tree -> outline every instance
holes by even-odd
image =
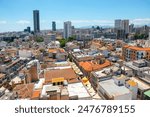
[[[60,45],[62,48],[65,47],[66,41],[67,43],[66,39],[62,39],[58,42],[60,42]]]
[[[36,37],[36,42],[43,42],[44,41],[43,37]]]
[[[134,36],[134,39],[145,39],[149,36],[148,35],[144,34],[137,34],[137,32]]]
[[[70,42],[76,39],[76,37],[74,36],[70,37],[67,39],[67,42]]]

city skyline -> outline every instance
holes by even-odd
[[[51,0],[45,0],[44,2],[41,0],[12,0],[14,1],[8,0],[1,0],[0,3],[0,15],[1,13],[0,20],[0,32],[13,31],[21,31],[28,26],[30,26],[32,31],[33,29],[33,19],[32,14],[33,10],[37,10],[36,9],[40,11],[40,18],[41,30],[46,29],[51,29],[51,21],[55,21],[58,29],[63,28],[63,22],[67,21],[71,21],[73,26],[77,27],[81,27],[94,25],[109,26],[114,26],[114,20],[117,19],[128,19],[130,20],[130,24],[133,23],[136,25],[150,25],[150,14],[148,13],[150,10],[149,6],[150,2],[150,0],[143,0],[145,1],[137,0],[131,0],[133,1],[125,0],[113,0],[106,1],[104,0],[81,0],[83,1],[78,0],[74,1],[75,0],[60,0],[62,1],[55,0],[57,1]]]

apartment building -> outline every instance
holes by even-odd
[[[123,51],[122,52],[123,60],[128,61],[137,60],[141,59],[145,59],[150,60],[150,48],[146,48],[135,46],[129,46],[127,45],[122,48]]]

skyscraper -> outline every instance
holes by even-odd
[[[118,30],[124,30],[127,35],[129,32],[129,20],[124,20],[118,19],[116,20],[115,21],[115,28],[116,32]]]
[[[31,30],[31,29],[28,25],[27,30],[30,34]]]
[[[72,36],[72,29],[71,22],[69,21],[65,22],[64,23],[64,38],[68,38]]]
[[[56,31],[56,22],[54,20],[52,23],[52,31]]]
[[[33,13],[33,17],[34,27],[34,31],[35,33],[40,32],[40,23],[39,10],[34,10]]]
[[[122,20],[121,19],[117,19],[116,21],[115,19],[115,29],[120,30],[118,29],[122,29]]]
[[[122,20],[122,29],[126,31],[125,32],[127,35],[129,32],[129,20]]]
[[[129,31],[130,33],[134,32],[134,24],[130,24],[129,27]]]

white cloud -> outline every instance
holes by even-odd
[[[7,21],[3,20],[1,22],[0,20],[0,24],[7,24]]]
[[[20,20],[15,23],[19,24],[23,24],[21,25],[30,24],[30,21],[26,20]]]
[[[150,24],[150,18],[142,18],[144,19],[138,18],[140,19],[135,19],[131,20],[131,24],[132,23],[136,25],[143,25]]]
[[[104,23],[102,24],[106,23],[110,24],[114,22],[111,20],[70,20],[74,23]]]

